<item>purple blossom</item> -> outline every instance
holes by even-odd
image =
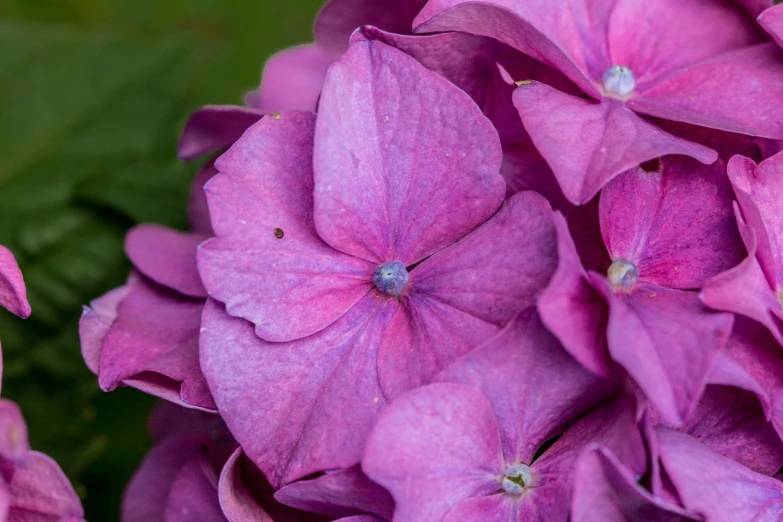
[[[0,307],[7,309],[16,315],[25,318],[29,316],[31,312],[31,308],[27,300],[26,293],[26,289],[21,271],[12,252],[0,244]]]
[[[276,486],[317,471],[355,464],[377,412],[402,392],[428,382],[441,368],[503,327],[517,312],[532,303],[553,272],[556,252],[551,212],[542,197],[527,193],[513,197],[498,210],[506,190],[499,174],[500,150],[495,131],[467,96],[402,53],[378,42],[359,42],[330,69],[317,119],[306,113],[283,113],[279,119],[265,118],[247,132],[215,165],[221,173],[206,187],[216,236],[200,248],[199,269],[210,296],[226,305],[210,302],[204,314],[201,363],[224,418],[247,452]],[[399,297],[372,283],[377,267],[393,261],[407,268],[409,278]],[[246,417],[247,400],[256,403],[256,420]],[[313,360],[318,360],[318,372],[308,371]]]
[[[509,0],[430,0],[415,20],[416,32],[460,31],[492,37],[562,72],[597,102],[567,95],[544,84],[523,80],[513,99],[531,139],[552,168],[568,200],[585,203],[612,177],[638,164],[666,154],[684,154],[708,164],[715,160],[714,152],[661,131],[657,126],[637,114],[776,139],[783,138],[780,115],[770,114],[764,101],[781,97],[781,53],[772,43],[763,43],[756,26],[738,9],[723,2],[705,2],[696,0],[647,3],[616,0],[600,7],[577,0],[561,2],[516,2]]]

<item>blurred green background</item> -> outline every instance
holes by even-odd
[[[149,446],[145,420],[154,400],[132,389],[122,389],[106,394],[98,389],[95,377],[86,369],[79,353],[77,326],[82,305],[124,281],[129,268],[122,249],[124,232],[136,222],[152,221],[184,229],[187,189],[198,166],[178,163],[174,145],[189,113],[204,103],[241,103],[245,92],[257,86],[262,65],[272,51],[311,39],[312,20],[321,2],[313,0],[0,0],[0,242],[15,252],[26,278],[33,316],[25,322],[0,312],[0,339],[3,345],[4,368],[2,395],[20,403],[29,426],[32,446],[55,457],[75,484],[91,522],[116,521],[123,486]]]

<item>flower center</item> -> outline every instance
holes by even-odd
[[[378,290],[392,296],[396,296],[400,295],[409,278],[409,275],[405,265],[399,261],[392,261],[378,265],[373,275],[373,282]]]
[[[605,72],[602,78],[603,90],[606,95],[624,99],[635,89],[635,79],[633,73],[628,67],[619,65],[614,65]]]
[[[505,492],[510,494],[517,495],[522,494],[525,489],[531,485],[532,481],[532,472],[529,466],[522,464],[518,464],[507,467],[502,482],[502,487]]]
[[[616,289],[622,289],[627,291],[632,289],[639,277],[639,272],[637,267],[631,262],[623,258],[617,258],[610,266],[607,272],[607,277],[612,286]]]

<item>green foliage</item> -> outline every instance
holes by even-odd
[[[83,497],[90,521],[116,521],[121,490],[147,448],[146,417],[153,401],[139,392],[123,389],[105,395],[98,389],[95,377],[85,368],[79,351],[77,325],[82,305],[124,281],[129,267],[122,249],[124,232],[136,222],[152,221],[184,229],[187,189],[197,166],[177,163],[175,149],[180,128],[191,111],[204,103],[239,103],[244,92],[256,86],[263,60],[276,49],[310,39],[311,21],[320,0],[133,0],[5,0],[0,7],[0,242],[13,250],[25,274],[33,315],[27,322],[0,312],[0,333],[4,356],[3,395],[18,402],[25,413],[33,446],[57,458]]]

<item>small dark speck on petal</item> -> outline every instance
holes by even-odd
[[[284,237],[284,231],[280,228],[275,228],[274,230],[274,234],[276,238],[281,239]]]

